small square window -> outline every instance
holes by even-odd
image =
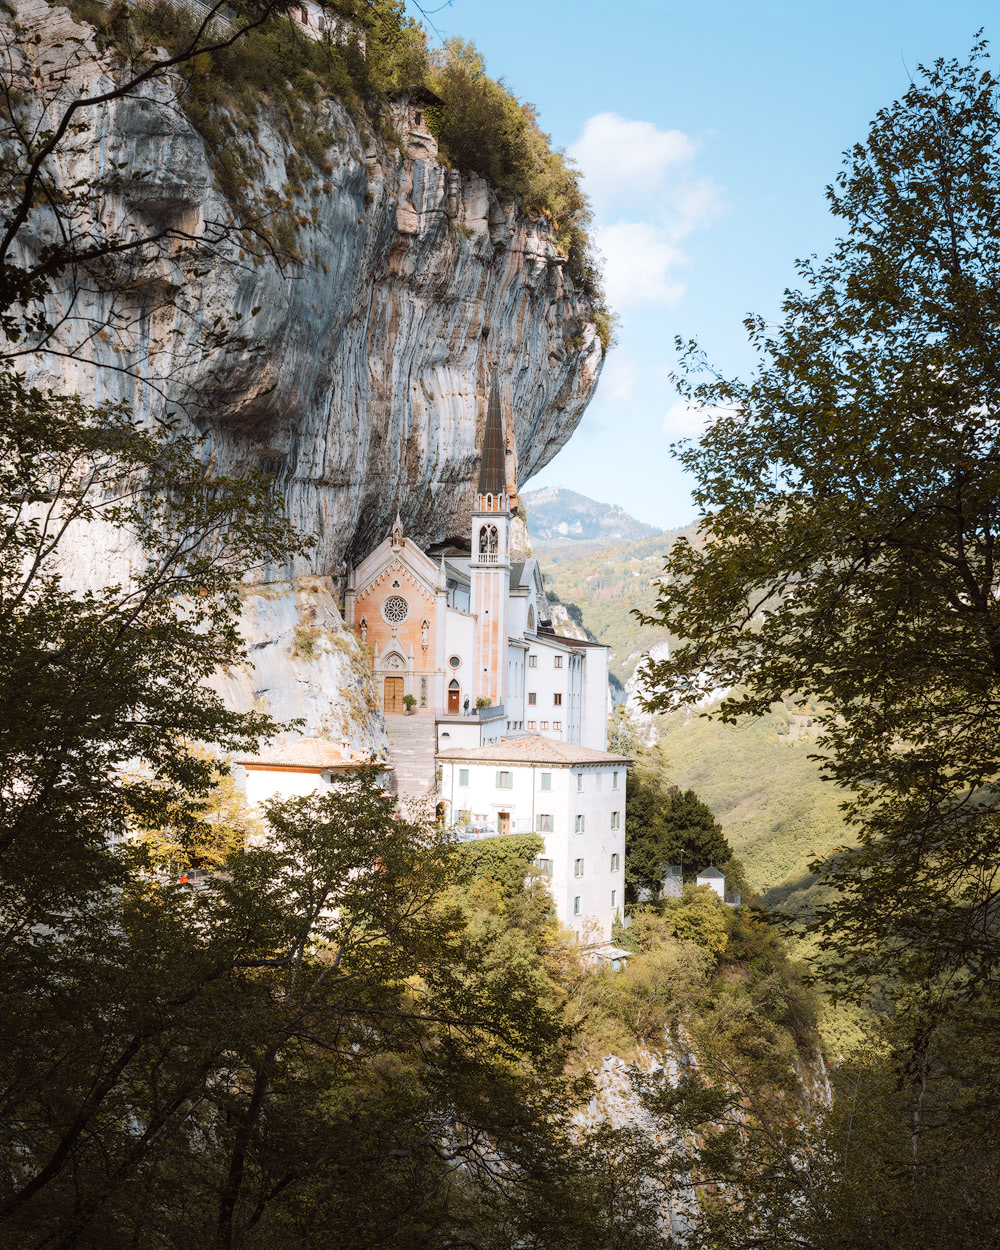
[[[537,858],[533,863],[543,875],[551,877],[553,872],[553,863],[552,859],[546,858]]]
[[[547,730],[549,726],[548,721],[544,720],[540,722],[540,730]]]
[[[575,896],[573,903],[573,915],[580,915],[581,904],[581,900],[580,896]],[[577,940],[579,940],[579,936],[577,933]]]
[[[460,787],[468,787],[469,783],[469,769],[460,769],[458,783]]]
[[[537,696],[536,692],[528,692],[528,704],[532,706],[536,705],[537,701]]]
[[[544,791],[552,789],[552,774],[550,773],[544,772],[540,774],[540,789]]]
[[[532,720],[527,720],[527,729],[532,730],[536,729],[536,722]]]
[[[585,826],[585,819],[583,814],[577,814],[575,818],[575,831],[579,833],[584,832]]]
[[[553,828],[553,818],[551,814],[538,814],[537,819],[537,832],[552,832]]]
[[[554,658],[554,667],[557,669],[561,669],[563,666],[563,657],[560,655],[556,655]]]
[[[552,725],[553,731],[561,731],[562,725],[560,721],[553,721]]]
[[[508,789],[512,789],[512,775],[510,771],[498,771],[496,775],[496,784],[497,788]]]
[[[554,706],[562,706],[562,697],[563,697],[561,692],[556,692],[553,696]]]
[[[620,813],[614,810],[611,814],[611,829],[620,829]]]
[[[619,871],[620,857],[618,853],[616,853],[611,855],[611,871],[615,872]]]
[[[529,654],[528,659],[528,667],[533,668],[537,667],[537,655]]]
[[[578,858],[574,860],[574,877],[582,877],[584,874],[584,862],[583,858]]]

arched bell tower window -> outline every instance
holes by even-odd
[[[496,525],[485,525],[480,528],[479,539],[479,556],[490,558],[492,562],[496,562],[499,543],[498,531]]]

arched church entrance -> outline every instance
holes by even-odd
[[[404,679],[399,676],[391,676],[384,679],[384,713],[389,714],[401,714],[405,711],[403,702],[404,688]]]
[[[448,687],[448,714],[458,714],[460,709],[460,686],[458,680],[453,678]]]

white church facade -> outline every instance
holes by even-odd
[[[549,739],[604,750],[607,739],[608,648],[596,643],[557,636],[551,627],[541,571],[535,559],[511,560],[512,501],[506,480],[506,451],[498,392],[495,383],[490,396],[476,505],[472,514],[469,550],[447,548],[431,557],[405,536],[399,517],[390,535],[350,572],[345,595],[345,621],[369,652],[376,685],[386,716],[403,714],[411,700],[413,714],[436,721],[438,748],[481,745],[511,733],[530,733]]]

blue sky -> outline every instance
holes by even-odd
[[[795,281],[794,259],[828,250],[835,233],[823,196],[848,146],[863,137],[876,110],[903,94],[918,64],[943,56],[964,56],[994,10],[986,4],[919,0],[797,0],[717,0],[713,3],[636,0],[630,3],[453,0],[431,17],[441,33],[474,40],[487,59],[490,72],[538,108],[542,126],[578,160],[594,203],[611,301],[619,315],[618,343],[609,355],[596,395],[568,446],[525,486],[562,485],[603,501],[619,504],[641,520],[666,527],[683,525],[695,516],[689,481],[669,454],[671,440],[697,432],[697,419],[682,406],[668,379],[675,362],[674,337],[697,338],[722,372],[747,374],[752,365],[741,321],[750,312],[777,315],[783,289]]]

